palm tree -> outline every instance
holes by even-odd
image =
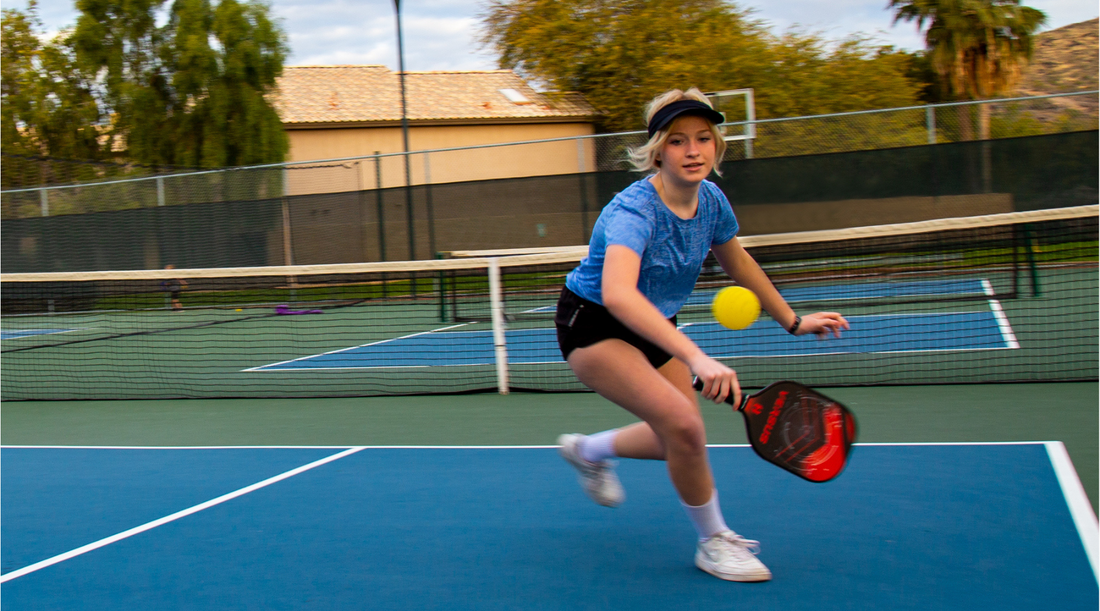
[[[916,21],[919,30],[928,22],[925,40],[933,66],[949,93],[957,100],[985,99],[1006,93],[1016,84],[1022,69],[1032,57],[1034,33],[1047,21],[1043,11],[1020,5],[1020,0],[891,0],[888,7],[894,10],[894,21]],[[989,106],[983,103],[979,108],[979,139],[989,139]],[[969,109],[964,106],[960,108],[960,121],[963,140],[972,138]]]

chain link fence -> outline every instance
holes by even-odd
[[[1,154],[4,172],[0,175],[0,189],[6,190],[38,187],[49,185],[62,185],[86,183],[114,179],[139,178],[165,174],[200,171],[195,167],[159,166],[103,161],[71,159],[16,154],[5,152]]]
[[[175,205],[270,199],[291,196],[490,180],[628,170],[626,149],[645,143],[645,131],[416,152],[379,154],[354,158],[264,165],[194,172],[181,172],[133,178],[109,179],[74,184],[3,190],[0,194],[0,211],[3,219],[66,215]],[[1094,130],[1098,129],[1097,90],[1067,94],[936,105],[733,123],[724,126],[729,141],[725,161],[858,151]],[[22,161],[5,158],[5,173],[13,172]],[[80,176],[97,171],[86,168]],[[63,175],[51,170],[54,179]]]

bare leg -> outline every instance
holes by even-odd
[[[645,421],[621,428],[615,439],[616,456],[637,459],[665,460],[665,449],[662,441],[649,424]],[[698,409],[696,392],[691,386],[691,371],[682,361],[672,359],[657,371],[685,395],[692,404]]]
[[[620,340],[609,339],[587,347],[574,350],[567,361],[582,383],[638,417],[645,422],[623,428],[616,439],[616,450],[622,457],[635,458],[662,459],[667,460],[670,477],[682,500],[689,505],[703,505],[711,499],[714,484],[707,456],[704,424],[690,385],[690,373],[685,365],[674,360],[658,371],[653,368],[639,350]]]

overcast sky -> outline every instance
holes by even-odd
[[[392,0],[269,0],[273,13],[289,36],[291,54],[287,65],[384,65],[397,70],[396,30]],[[401,3],[406,69],[412,71],[497,69],[493,56],[481,49],[476,41],[483,3],[477,0],[405,0]],[[912,22],[892,26],[886,0],[740,0],[735,4],[755,10],[755,17],[764,21],[778,34],[793,26],[820,33],[832,41],[859,32],[902,49],[916,50],[923,47],[923,39]],[[1096,0],[1025,0],[1025,4],[1044,11],[1048,17],[1047,30],[1097,17],[1100,12]],[[51,31],[75,24],[74,0],[39,0],[39,12],[45,27]],[[25,0],[4,2],[5,8],[26,8]]]

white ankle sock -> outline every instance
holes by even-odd
[[[616,456],[614,449],[614,440],[619,431],[615,429],[601,432],[585,437],[579,449],[580,456],[591,463],[599,462]]]
[[[706,503],[700,506],[691,506],[680,500],[698,534],[699,540],[705,540],[720,532],[729,530],[722,515],[718,499],[718,493],[714,489],[711,499]]]

